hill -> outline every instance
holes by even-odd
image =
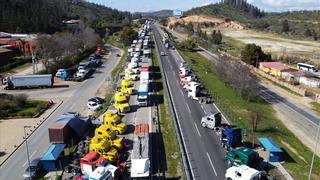
[[[160,10],[160,11],[144,12],[138,12],[139,15],[140,13],[142,17],[150,17],[161,18],[168,17],[173,15],[173,10]]]
[[[121,12],[117,10],[80,0],[13,0],[7,1],[1,0],[0,12],[0,31],[13,32],[20,33],[39,32],[52,33],[61,30],[62,26],[62,21],[68,19],[83,19],[94,27],[98,28],[109,23],[113,24],[120,23],[125,19],[130,19],[131,17],[130,13],[126,12]]]
[[[223,19],[226,21],[236,21],[240,22],[242,26],[262,31],[276,33],[293,38],[302,39],[308,39],[317,40],[320,33],[320,11],[300,11],[277,13],[266,13],[260,10],[256,7],[250,4],[243,0],[225,0],[220,3],[194,8],[186,12],[185,15],[204,15]],[[285,29],[284,26],[289,26]]]

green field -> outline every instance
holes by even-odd
[[[244,129],[245,131],[245,141],[252,142],[253,137],[257,143],[256,138],[265,136],[272,137],[278,145],[282,147],[286,153],[284,157],[285,162],[283,165],[295,179],[307,179],[312,156],[312,152],[297,139],[284,125],[280,120],[275,117],[275,112],[271,105],[260,99],[259,99],[254,102],[248,102],[244,100],[230,87],[219,79],[216,75],[213,67],[213,63],[209,61],[204,57],[195,52],[185,51],[181,51],[184,58],[195,71],[205,85],[211,92],[215,100],[215,102],[232,123]],[[257,132],[252,136],[251,131],[251,127],[249,111],[253,109],[257,111],[262,115],[262,119],[259,123]],[[313,173],[315,180],[320,174],[320,159],[316,157]]]
[[[244,42],[240,41],[228,36],[223,36],[221,46],[220,46],[222,50],[223,50],[229,54],[236,57],[241,54],[242,48],[243,50],[246,44]]]
[[[4,95],[0,97],[0,118],[6,119],[4,118],[24,117],[33,117],[39,115],[45,108],[46,110],[47,101],[37,100],[28,100],[25,96],[19,95],[21,96]]]
[[[155,81],[155,83],[159,84],[158,89],[158,95],[159,99],[158,99],[160,110],[160,121],[162,132],[162,136],[164,144],[165,152],[166,156],[167,170],[169,177],[178,177],[179,175],[179,171],[180,173],[182,168],[181,165],[181,157],[175,138],[175,132],[173,126],[173,120],[169,111],[167,102],[166,97],[167,97],[165,92],[163,89],[163,83],[160,70],[156,49],[152,47],[152,58],[154,69],[157,70],[153,73],[160,75],[159,76]]]
[[[313,110],[314,110],[318,113],[320,113],[320,104],[316,102],[310,102],[310,106],[311,105]]]

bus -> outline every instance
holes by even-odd
[[[298,69],[301,70],[312,72],[318,72],[317,68],[316,67],[316,66],[304,63],[298,63],[297,66]]]

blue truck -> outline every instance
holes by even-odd
[[[222,130],[220,141],[223,147],[228,150],[231,149],[242,146],[242,129],[238,128],[228,128],[230,129],[226,129]]]
[[[59,69],[56,74],[56,78],[57,77],[63,80],[72,80],[74,76],[75,72],[76,74],[76,69],[70,68],[68,69]]]

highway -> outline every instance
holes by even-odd
[[[206,129],[201,126],[200,121],[201,117],[217,111],[212,104],[208,105],[201,105],[196,101],[189,99],[183,91],[179,82],[178,74],[179,68],[179,63],[184,60],[179,55],[176,50],[167,50],[162,43],[161,32],[157,26],[153,26],[156,44],[158,52],[166,52],[168,56],[159,56],[162,64],[163,71],[168,83],[168,89],[172,95],[172,99],[178,122],[180,125],[181,130],[191,168],[192,179],[203,180],[219,179],[218,180],[224,179],[225,170],[227,169],[227,163],[224,157],[225,153],[224,149],[220,146],[219,137],[213,130]]]
[[[111,76],[111,71],[116,65],[119,59],[115,54],[120,54],[120,50],[108,46],[110,53],[108,60],[104,60],[104,63],[100,69],[99,67],[99,72],[93,74],[92,77],[84,81],[74,90],[69,98],[64,98],[64,103],[28,138],[29,152],[31,160],[42,155],[46,151],[49,146],[48,128],[56,119],[60,115],[66,112],[82,112],[86,107],[87,100],[94,95],[99,88],[107,78]],[[27,157],[26,148],[25,144],[21,145],[12,155],[0,168],[0,180],[17,180],[22,179],[22,175],[27,167]]]
[[[265,85],[260,83],[260,96],[265,100],[274,106],[276,110],[280,113],[282,117],[280,117],[282,120],[285,119],[285,125],[308,147],[313,150],[316,143],[317,137],[316,138],[317,131],[320,121],[319,116],[307,108],[309,107],[298,106],[292,101],[288,98],[282,96]],[[208,52],[204,50],[205,51],[199,51],[199,53],[214,63],[218,61],[217,57]],[[320,148],[318,148],[317,153],[320,157]]]

